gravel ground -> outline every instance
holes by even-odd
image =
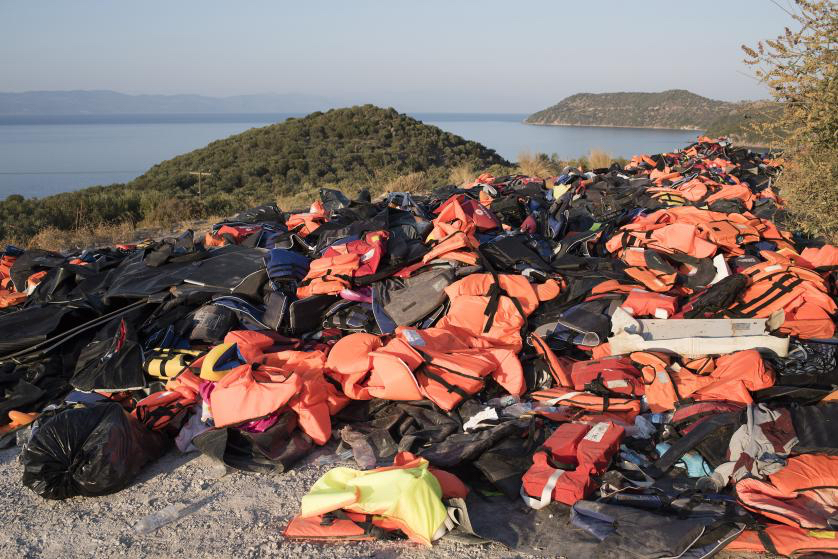
[[[183,455],[174,450],[145,469],[132,486],[116,494],[97,498],[78,497],[61,501],[43,500],[20,483],[22,468],[18,461],[19,449],[11,448],[0,452],[0,558],[130,557],[134,559],[152,558],[157,559],[211,557],[215,558],[310,557],[329,559],[365,557],[382,559],[399,558],[447,559],[463,557],[485,559],[528,558],[533,556],[510,551],[501,545],[469,546],[442,541],[429,549],[406,542],[356,542],[340,545],[328,545],[285,541],[281,533],[287,522],[299,509],[300,499],[319,476],[332,466],[312,464],[317,452],[301,467],[280,476],[228,472],[197,452]],[[133,525],[145,516],[171,504],[191,504],[192,513],[149,534],[141,535],[134,532]]]

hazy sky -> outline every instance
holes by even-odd
[[[179,0],[93,1],[83,0],[0,0],[0,91],[76,89],[109,89],[127,93],[195,93],[217,96],[253,93],[308,93],[334,98],[340,102],[371,102],[408,111],[463,111],[532,112],[577,92],[644,91],[683,88],[710,97],[727,100],[767,97],[766,89],[747,76],[739,45],[778,35],[791,18],[769,0],[702,0],[694,1],[622,0],[517,0],[345,1]]]

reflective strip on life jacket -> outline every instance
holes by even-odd
[[[625,432],[623,428],[609,421],[592,424],[570,423],[561,424],[545,442],[541,449],[533,455],[533,464],[522,478],[521,497],[528,506],[538,509],[546,506],[553,500],[570,505],[588,496],[597,485],[592,476],[604,473],[613,456],[619,449],[620,442]]]

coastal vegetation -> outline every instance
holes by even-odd
[[[0,202],[0,238],[26,242],[47,227],[57,230],[95,229],[104,225],[128,223],[134,226],[169,224],[216,215],[232,214],[247,206],[278,200],[288,209],[311,200],[322,186],[342,188],[350,195],[365,187],[374,194],[388,190],[418,191],[447,183],[452,168],[466,168],[486,170],[511,168],[509,163],[490,149],[389,109],[366,105],[321,112],[252,130],[211,143],[205,147],[157,164],[129,183],[95,187],[39,198],[27,198],[15,194]]]
[[[730,136],[739,143],[762,144],[766,140],[751,124],[765,122],[775,117],[780,105],[769,101],[746,101],[734,103],[710,99],[685,90],[670,90],[651,93],[646,92],[584,93],[573,95],[548,108],[530,115],[525,121],[531,124],[678,129],[705,131],[709,134]]]

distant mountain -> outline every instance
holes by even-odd
[[[33,91],[17,93],[0,93],[0,115],[73,115],[122,114],[249,113],[303,113],[330,108],[341,103],[336,100],[320,96],[301,94],[277,94],[243,95],[217,98],[199,95],[131,95],[105,90],[77,91]]]
[[[573,95],[548,108],[530,115],[524,122],[532,124],[682,129],[709,131],[722,134],[733,134],[738,140],[753,141],[757,139],[750,130],[748,120],[755,121],[765,119],[777,106],[768,101],[746,101],[735,103],[711,99],[683,90],[668,90],[659,93],[637,92],[621,92],[596,94],[584,93]]]

